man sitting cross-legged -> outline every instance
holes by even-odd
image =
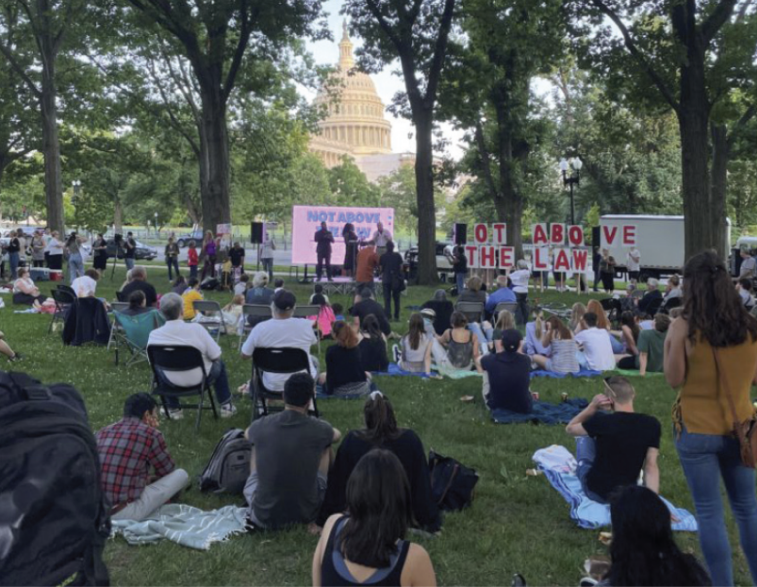
[[[225,363],[221,360],[222,349],[200,323],[188,323],[183,321],[184,305],[182,297],[174,293],[168,293],[161,298],[161,310],[166,319],[165,325],[150,332],[147,346],[190,346],[196,348],[201,352],[208,381],[214,385],[216,398],[221,407],[219,415],[224,419],[236,414],[236,408],[232,403]],[[202,374],[199,368],[189,371],[161,373],[165,384],[181,387],[191,387],[200,383]],[[179,419],[184,417],[177,398],[167,397],[170,419]]]
[[[644,470],[644,485],[655,493],[659,493],[659,472],[657,463],[660,441],[661,427],[659,421],[651,416],[635,413],[633,405],[635,390],[625,377],[615,376],[604,380],[605,393],[595,396],[590,404],[567,425],[566,431],[576,438],[577,475],[588,498],[601,503],[607,503],[610,496],[617,488],[636,484],[641,470]],[[605,413],[604,409],[611,409],[613,413]]]
[[[306,373],[296,373],[287,379],[283,393],[285,411],[254,420],[244,435],[252,443],[251,472],[244,489],[244,495],[249,505],[248,520],[259,528],[274,529],[293,524],[314,523],[325,495],[329,468],[333,459],[332,444],[339,441],[341,433],[327,422],[308,415],[308,407],[313,399],[315,386],[313,377]]]
[[[296,298],[292,292],[282,289],[273,296],[272,311],[273,319],[259,323],[251,331],[241,350],[243,358],[251,358],[256,348],[299,348],[306,352],[310,359],[310,374],[314,379],[317,375],[317,362],[310,354],[311,347],[318,342],[313,327],[313,321],[306,319],[292,317],[296,304]],[[263,372],[262,377],[263,385],[270,391],[283,391],[286,382],[290,374],[269,373]]]
[[[158,407],[153,397],[146,393],[139,393],[129,396],[125,402],[123,417],[120,421],[103,428],[96,433],[96,440],[101,463],[103,491],[112,505],[111,515],[112,519],[142,520],[146,518],[185,487],[188,481],[187,471],[177,469],[167,449],[163,435],[159,430]]]

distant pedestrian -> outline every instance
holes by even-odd
[[[165,259],[168,270],[168,277],[169,281],[173,281],[173,276],[172,269],[175,269],[177,278],[180,274],[178,261],[179,251],[179,247],[174,241],[173,237],[169,237],[168,242],[165,248]]]
[[[188,266],[190,273],[190,278],[197,278],[198,274],[198,266],[199,262],[198,255],[196,247],[196,240],[191,240],[188,245],[188,249],[187,260]]]

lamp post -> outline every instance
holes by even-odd
[[[82,183],[81,181],[77,179],[72,182],[73,194],[72,200],[72,204],[75,206],[76,205],[76,201],[80,193]]]
[[[155,212],[154,215],[155,220],[155,224],[156,236],[158,235],[158,212]]]
[[[574,189],[574,185],[577,186],[580,184],[580,171],[582,167],[582,161],[577,156],[569,160],[562,158],[559,163],[559,167],[562,174],[564,186],[570,186],[570,214],[571,224],[575,226]],[[571,175],[568,177],[568,170],[571,169]]]

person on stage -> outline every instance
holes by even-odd
[[[345,255],[343,265],[345,275],[352,277],[354,276],[357,253],[358,239],[353,223],[348,223],[344,226],[342,234],[345,244]]]
[[[334,242],[334,236],[328,229],[325,221],[321,223],[321,229],[316,231],[314,239],[317,244],[316,248],[317,258],[317,264],[316,271],[317,281],[321,281],[323,265],[325,262],[326,268],[326,276],[328,281],[332,281],[331,264],[332,243]]]
[[[380,258],[386,251],[386,244],[393,240],[392,235],[390,232],[384,229],[382,222],[377,222],[377,230],[372,234],[371,241],[376,247],[376,251]]]

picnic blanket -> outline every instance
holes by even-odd
[[[569,376],[574,378],[581,377],[594,377],[603,375],[604,372],[591,370],[581,370],[576,373],[561,373],[543,370],[535,370],[530,373],[531,378],[538,377],[556,378],[561,379]]]
[[[424,373],[406,371],[400,368],[397,363],[389,363],[389,367],[387,371],[388,372],[380,373],[381,375],[390,376],[412,376],[424,378],[429,377]]]
[[[232,506],[226,506],[216,510],[204,511],[194,507],[182,504],[169,504],[161,507],[149,518],[142,521],[130,520],[112,520],[112,535],[121,534],[129,544],[136,545],[153,544],[165,539],[187,547],[199,550],[208,550],[213,543],[225,541],[232,536],[246,532],[246,509]]]
[[[492,419],[497,423],[503,424],[524,423],[540,423],[549,425],[560,424],[566,424],[582,410],[588,405],[588,400],[581,398],[571,398],[562,403],[556,404],[548,402],[538,401],[534,401],[532,412],[528,414],[524,414],[502,409],[492,410],[491,415]]]
[[[580,528],[593,529],[611,525],[610,506],[606,504],[601,504],[591,500],[585,495],[579,479],[575,474],[576,461],[572,454],[565,447],[558,445],[553,445],[547,448],[536,451],[532,458],[549,482],[568,503],[570,507],[570,516]],[[696,532],[698,528],[696,517],[686,510],[677,508],[667,500],[660,496],[674,517],[673,530],[679,531]]]

